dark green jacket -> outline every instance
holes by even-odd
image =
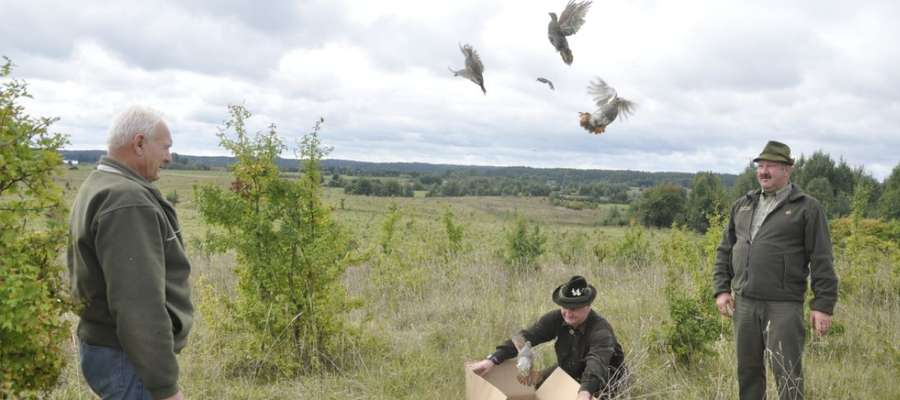
[[[596,393],[606,386],[612,372],[623,364],[624,353],[614,334],[612,327],[602,316],[592,310],[583,324],[577,329],[570,328],[565,322],[559,309],[544,314],[535,324],[521,332],[522,336],[534,346],[555,339],[555,350],[559,367],[582,384],[580,390]],[[505,341],[490,357],[496,364],[516,356],[518,352],[511,340]]]
[[[183,348],[193,321],[189,282],[190,265],[185,253],[179,226],[174,209],[153,185],[122,164],[104,157],[80,188],[72,209],[69,245],[67,251],[68,265],[74,295],[82,304],[78,334],[85,343],[123,349],[136,368],[139,377],[154,398],[169,397],[177,392],[178,367],[175,354]]]
[[[786,200],[776,206],[764,220],[753,241],[750,236],[753,214],[759,202],[760,191],[752,191],[738,199],[731,207],[729,222],[718,249],[714,274],[714,290],[716,295],[733,290],[738,295],[759,300],[804,302],[808,279],[814,294],[810,308],[832,315],[837,299],[838,280],[833,267],[832,247],[829,230],[824,210],[816,199],[802,192],[795,184]]]

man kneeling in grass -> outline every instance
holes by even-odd
[[[591,304],[596,297],[596,289],[581,276],[573,276],[569,281],[556,288],[552,294],[553,301],[560,306],[559,310],[550,311],[542,316],[530,327],[520,331],[520,335],[534,346],[556,339],[555,346],[558,363],[524,380],[529,384],[533,383],[538,387],[558,366],[581,384],[578,394],[577,400],[588,400],[595,396],[602,398],[612,397],[625,380],[624,353],[608,321],[591,308]],[[495,366],[518,355],[518,349],[510,339],[497,347],[496,351],[485,359],[468,365],[477,375],[484,376]]]

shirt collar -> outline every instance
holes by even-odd
[[[760,189],[761,196],[765,198],[772,198],[774,195],[774,199],[779,201],[785,198],[790,191],[793,185],[790,181],[785,186],[779,189],[773,193],[767,193]]]

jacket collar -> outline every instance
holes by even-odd
[[[137,172],[124,164],[107,156],[103,156],[98,162],[97,169],[99,171],[117,174],[137,183],[153,193],[156,198],[162,203],[168,203],[162,196],[158,188],[145,178],[137,174]]]
[[[792,182],[788,183],[791,187],[791,188],[787,198],[787,202],[793,202],[802,198],[806,196],[806,195],[797,185]],[[745,197],[753,202],[757,202],[762,193],[762,189],[756,189],[746,192]]]

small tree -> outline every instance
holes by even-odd
[[[237,161],[233,168],[234,180],[229,191],[213,186],[196,187],[197,209],[205,222],[216,230],[210,233],[206,243],[210,249],[235,250],[238,262],[238,298],[235,310],[257,335],[250,350],[256,362],[271,362],[263,357],[272,357],[278,370],[288,374],[336,366],[347,331],[343,316],[354,307],[339,279],[347,266],[350,249],[347,234],[330,218],[330,208],[322,203],[320,161],[327,152],[321,145],[318,135],[322,120],[316,122],[313,131],[305,135],[300,143],[300,156],[304,173],[299,180],[280,179],[276,159],[284,148],[273,125],[265,132],[252,137],[247,134],[245,122],[252,115],[242,106],[229,106],[231,118],[219,132],[221,144],[236,156]]]
[[[710,278],[715,261],[715,248],[724,229],[725,219],[719,214],[711,214],[708,221],[709,227],[702,241],[694,240],[687,229],[678,225],[674,226],[662,244],[662,261],[666,268],[666,276],[665,295],[668,305],[670,320],[665,322],[662,328],[662,336],[666,347],[675,357],[677,361],[683,364],[691,364],[710,352],[708,345],[718,337],[721,331],[721,325],[712,299],[713,291]]]
[[[387,255],[391,254],[392,250],[392,240],[396,231],[396,225],[402,216],[400,211],[396,204],[391,204],[383,222],[382,222],[379,240],[383,253]]]
[[[508,264],[519,269],[534,269],[537,258],[545,252],[544,245],[547,239],[545,235],[540,231],[540,227],[536,223],[529,231],[529,224],[525,218],[521,216],[517,216],[513,228],[506,235],[506,246],[505,257]]]
[[[69,325],[61,316],[71,309],[61,277],[62,269],[57,260],[66,239],[65,209],[61,189],[54,180],[63,162],[58,151],[67,141],[64,135],[47,131],[56,118],[32,118],[18,102],[23,98],[30,98],[25,81],[7,80],[13,65],[4,57],[5,62],[0,66],[0,79],[5,81],[0,89],[0,398],[38,397],[38,393],[49,391],[56,383],[67,357],[63,347],[68,337]]]
[[[447,207],[442,218],[447,236],[448,240],[448,251],[452,254],[458,253],[462,248],[462,243],[464,231],[462,225],[454,223],[453,218],[454,216],[450,207]]]

